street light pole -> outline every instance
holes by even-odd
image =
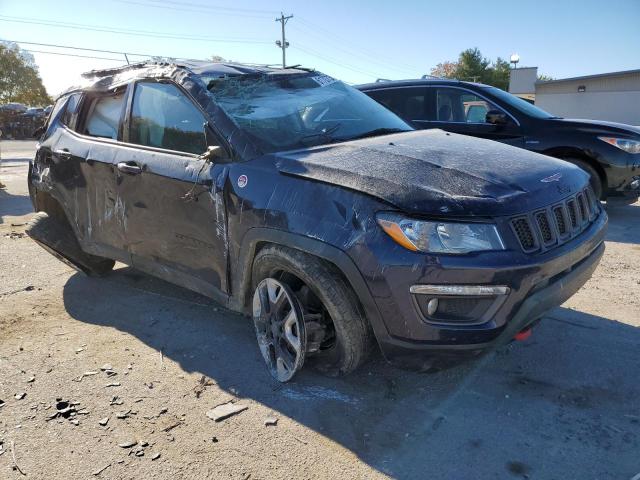
[[[282,39],[275,42],[277,46],[282,49],[282,67],[286,69],[286,48],[288,48],[289,44],[286,40],[285,29],[286,24],[289,19],[293,18],[293,15],[284,16],[284,15],[281,11],[281,16],[274,21],[281,23],[281,33]]]

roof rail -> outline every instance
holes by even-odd
[[[106,69],[97,69],[82,73],[81,76],[85,78],[105,77],[131,70],[139,69],[153,64],[160,65],[170,65],[165,62],[144,61],[140,62]]]

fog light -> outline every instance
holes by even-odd
[[[432,298],[428,303],[427,308],[427,312],[429,316],[433,316],[436,312],[438,308],[439,301],[438,298]]]

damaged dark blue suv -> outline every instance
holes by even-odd
[[[331,375],[348,373],[363,363],[377,342],[387,360],[424,365],[436,354],[479,351],[508,342],[531,327],[547,310],[565,301],[587,281],[603,255],[607,217],[589,186],[588,175],[571,164],[509,146],[437,130],[417,131],[361,92],[318,72],[299,68],[277,69],[231,64],[146,64],[86,73],[86,84],[69,90],[56,101],[29,172],[30,194],[38,214],[27,230],[31,237],[52,253],[89,275],[107,275],[116,260],[218,300],[230,309],[253,315],[259,347],[272,376],[287,382],[306,362]]]

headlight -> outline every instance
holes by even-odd
[[[640,140],[634,140],[622,138],[608,137],[597,137],[601,140],[629,153],[636,154],[640,153]]]
[[[397,243],[410,250],[433,253],[463,254],[471,252],[494,250],[504,250],[505,247],[495,225],[484,223],[462,223],[415,220],[391,213],[378,213],[377,222],[388,235]]]

